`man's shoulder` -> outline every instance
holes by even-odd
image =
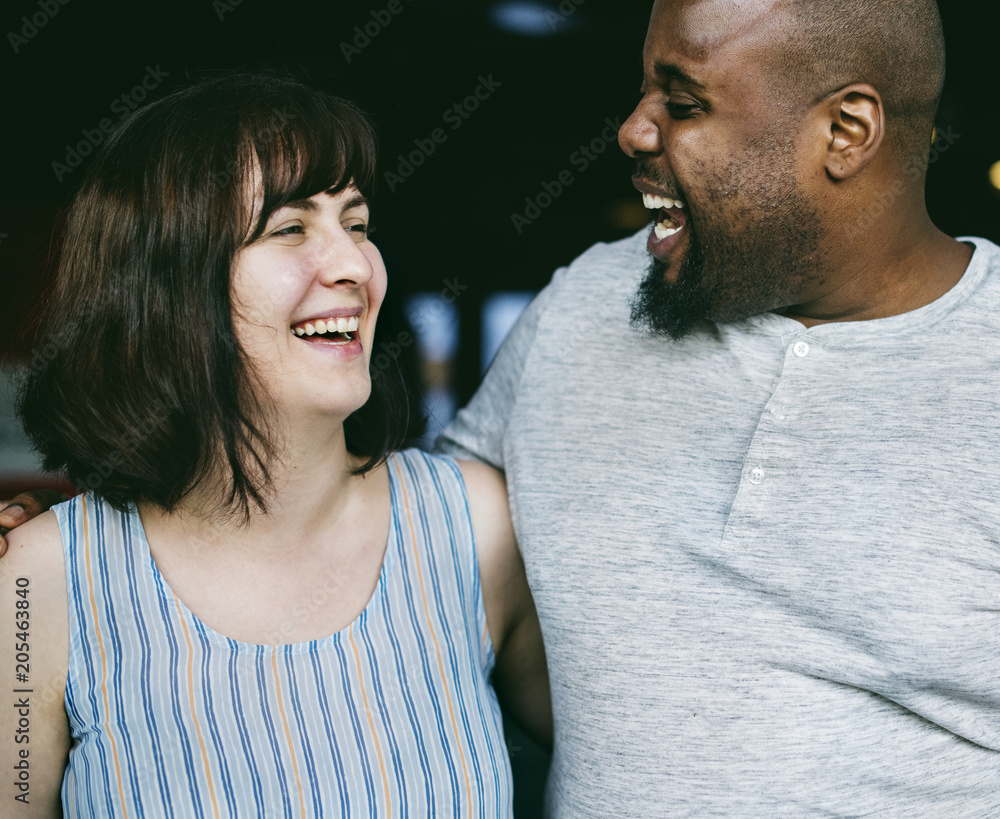
[[[637,277],[643,273],[648,261],[648,254],[646,250],[646,238],[648,231],[644,229],[635,234],[613,242],[597,242],[574,259],[563,269],[567,277],[576,280],[584,280],[613,271],[619,275],[626,272],[634,272]]]
[[[638,285],[648,266],[649,258],[646,248],[646,230],[616,241],[595,243],[555,273],[551,282],[535,308],[548,315],[557,314],[593,310],[595,302],[604,311],[615,301],[627,301]]]

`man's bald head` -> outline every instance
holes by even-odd
[[[795,103],[811,104],[827,94],[852,83],[868,83],[882,96],[889,144],[902,162],[927,153],[944,79],[945,53],[943,32],[936,0],[778,0],[772,10],[783,17],[781,42],[772,54],[779,94]]]

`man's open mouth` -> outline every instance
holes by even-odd
[[[643,203],[647,209],[656,211],[653,232],[657,240],[661,240],[680,232],[686,223],[687,217],[684,211],[684,204],[681,200],[647,193],[642,193]]]
[[[647,249],[653,257],[662,262],[666,262],[685,234],[684,229],[688,220],[685,203],[680,199],[642,191],[643,203],[646,208],[655,212],[653,226],[647,240]]]

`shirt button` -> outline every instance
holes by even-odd
[[[793,353],[798,357],[803,358],[807,356],[809,352],[809,345],[804,341],[798,341],[792,346]]]
[[[749,482],[754,485],[759,485],[763,482],[765,475],[763,468],[759,466],[751,470],[749,474]]]

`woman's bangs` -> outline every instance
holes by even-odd
[[[329,107],[295,110],[289,105],[258,124],[249,138],[259,164],[263,194],[262,208],[254,233],[255,238],[261,234],[273,213],[291,201],[306,199],[322,191],[339,192],[352,183],[363,193],[370,189],[374,178],[375,151],[374,136],[369,125],[352,106],[331,98]]]

